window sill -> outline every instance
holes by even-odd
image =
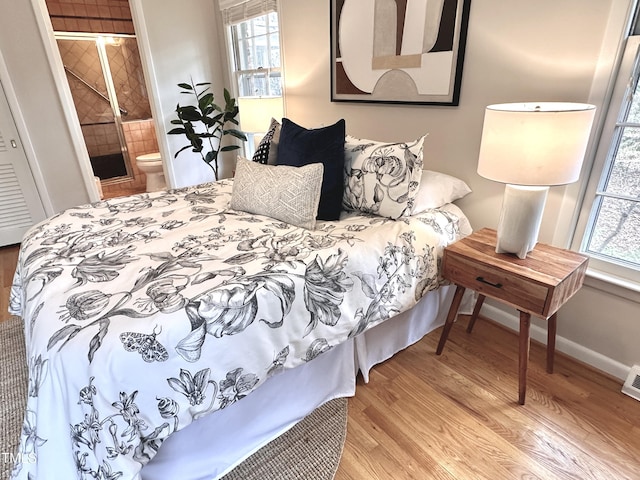
[[[640,303],[640,284],[631,280],[588,267],[584,284],[588,286],[628,300]]]

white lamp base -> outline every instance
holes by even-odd
[[[497,234],[496,253],[513,253],[522,259],[526,258],[526,254],[533,249],[536,245],[543,212],[549,187],[543,186],[523,186],[507,184],[505,188],[502,207]]]

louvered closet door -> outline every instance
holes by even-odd
[[[19,243],[28,228],[45,218],[45,213],[23,148],[19,138],[11,112],[8,105],[3,87],[0,82],[0,246],[4,246]]]

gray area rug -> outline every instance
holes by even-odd
[[[287,432],[255,453],[232,471],[223,477],[223,480],[330,480],[334,478],[340,459],[346,435],[347,417],[347,399],[342,398],[330,401],[317,409]],[[7,321],[0,321],[0,479],[8,479],[12,466],[10,458],[17,448],[26,401],[27,383],[27,371],[22,323],[18,317],[13,317]]]

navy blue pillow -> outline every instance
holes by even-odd
[[[298,125],[287,118],[283,118],[280,135],[277,161],[278,165],[302,166],[314,163],[321,163],[325,166],[317,217],[318,220],[338,220],[342,209],[342,202],[344,186],[344,169],[345,155],[344,146],[346,129],[344,118],[330,126],[314,129],[307,129]]]

